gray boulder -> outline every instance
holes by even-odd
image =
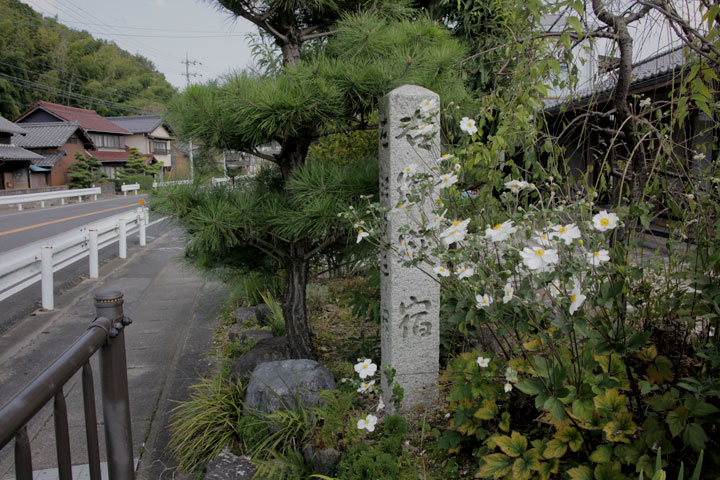
[[[255,329],[249,330],[244,329],[240,324],[236,324],[231,326],[228,332],[228,335],[231,342],[249,340],[258,340],[258,341],[274,337],[270,331],[264,330]]]
[[[254,476],[257,468],[251,463],[247,457],[240,457],[231,453],[227,447],[221,451],[221,453],[207,464],[206,469],[205,480],[226,480],[230,479],[237,480],[251,480]]]
[[[256,345],[249,351],[235,360],[231,367],[231,373],[233,378],[238,379],[250,375],[259,364],[292,358],[288,342],[287,337],[273,337],[270,334],[270,338],[266,338],[260,339]]]
[[[303,455],[306,461],[310,463],[313,467],[313,472],[317,474],[328,476],[333,474],[335,467],[341,456],[340,452],[332,447],[319,449],[310,446],[303,451]]]
[[[247,389],[245,399],[245,412],[255,410],[270,414],[280,410],[297,408],[296,399],[300,400],[301,404],[306,407],[319,405],[321,401],[317,394],[322,390],[335,389],[335,382],[333,376],[327,369],[314,360],[302,359],[292,359],[259,364],[252,373]]]
[[[236,310],[236,323],[242,325],[252,325],[257,324],[259,320],[256,314],[256,309],[253,307],[241,307]]]

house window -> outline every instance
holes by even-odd
[[[93,141],[98,148],[110,148],[119,149],[123,148],[124,141],[122,141],[121,136],[116,135],[98,134],[90,134],[90,136]]]
[[[151,153],[158,154],[163,154],[163,155],[168,153],[167,142],[158,141],[154,141],[150,140]]]
[[[67,143],[70,144],[74,144],[78,143],[78,138],[74,135],[73,135],[69,137]]]

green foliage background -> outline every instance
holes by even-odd
[[[162,111],[164,104],[175,94],[175,90],[155,68],[149,60],[139,55],[132,55],[110,42],[94,39],[89,33],[70,29],[50,18],[45,18],[18,0],[0,0],[0,115],[11,120],[39,100],[68,104],[76,107],[94,109],[101,115],[126,115],[148,110]],[[75,94],[102,99],[98,102]]]

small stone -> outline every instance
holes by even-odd
[[[281,360],[285,360],[291,358],[291,354],[288,341],[286,337],[273,337],[270,334],[270,338],[260,339],[256,345],[249,351],[235,360],[231,367],[231,374],[233,378],[237,379],[248,376],[259,364]]]
[[[257,320],[260,324],[265,325],[269,325],[271,321],[272,317],[272,311],[268,305],[264,303],[261,303],[253,307],[255,311]]]
[[[304,458],[313,465],[313,473],[328,476],[334,474],[334,469],[341,455],[339,451],[331,447],[320,449],[310,446],[303,451]]]
[[[251,463],[247,457],[240,457],[231,453],[227,446],[216,457],[207,464],[206,469],[205,480],[225,480],[229,479],[238,480],[251,480],[254,476],[257,468]]]
[[[231,342],[250,340],[258,340],[258,341],[273,337],[272,333],[267,330],[254,329],[248,330],[237,324],[235,325],[231,326],[228,332],[228,335]]]
[[[257,317],[255,308],[251,307],[241,307],[236,310],[236,323],[243,325],[252,325],[256,324],[261,320]]]

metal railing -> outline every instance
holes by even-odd
[[[170,186],[181,185],[192,184],[192,180],[179,180],[175,181],[153,182],[153,188],[164,187]]]
[[[102,392],[102,402],[109,480],[131,480],[134,476],[130,411],[124,333],[124,327],[130,324],[131,320],[123,315],[123,296],[121,292],[109,290],[95,292],[94,299],[96,318],[81,337],[59,358],[0,410],[0,450],[15,437],[14,455],[16,480],[33,480],[30,443],[27,424],[50,400],[54,399],[54,420],[58,471],[60,480],[72,480],[72,467],[67,409],[63,387],[78,370],[82,369],[82,389],[90,480],[101,480],[100,459],[93,376],[89,358],[100,349],[100,377]]]
[[[132,212],[126,212],[28,245],[14,249],[0,255],[0,301],[9,297],[41,280],[42,306],[45,310],[54,310],[54,296],[53,273],[85,257],[89,257],[89,278],[98,278],[99,271],[98,258],[99,249],[118,241],[118,258],[127,259],[127,235],[139,231],[139,246],[146,246],[146,227],[148,223],[148,210],[142,207]]]
[[[124,194],[124,196],[127,196],[127,192],[130,191],[134,191],[134,194],[137,195],[139,190],[140,190],[140,186],[139,182],[134,184],[124,184],[121,186],[121,190]]]
[[[50,192],[46,192],[4,196],[0,196],[0,205],[18,205],[18,210],[22,211],[22,203],[40,202],[43,209],[47,200],[60,199],[63,205],[65,198],[78,197],[78,202],[82,202],[82,196],[88,196],[92,195],[94,200],[97,200],[97,195],[102,193],[99,186],[94,188],[76,189]]]

